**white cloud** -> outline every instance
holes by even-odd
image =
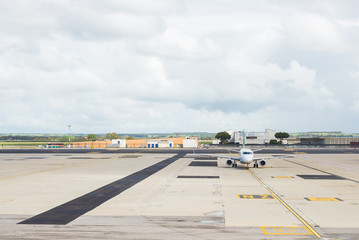
[[[161,55],[162,57],[171,58],[182,60],[202,60],[219,57],[222,53],[221,47],[217,45],[212,39],[205,37],[203,38],[178,29],[173,28],[169,28],[161,35],[156,36],[150,39],[146,39],[138,43],[137,47],[148,54]]]
[[[268,1],[259,6],[251,2],[235,1],[157,1],[149,3],[140,1],[39,1],[34,3],[22,0],[0,2],[0,106],[2,110],[0,117],[0,132],[22,132],[65,131],[69,122],[77,132],[108,132],[215,131],[227,129],[248,129],[259,130],[268,128],[304,131],[319,128],[355,131],[355,114],[358,104],[354,92],[358,85],[358,36],[357,19],[349,4],[344,3],[316,1],[310,5],[299,2]],[[342,127],[339,117],[347,119],[348,124]]]
[[[351,110],[355,112],[359,113],[359,100],[354,100],[351,107]]]
[[[349,72],[348,74],[351,78],[355,79],[359,79],[359,71],[357,72]]]
[[[344,33],[336,22],[327,17],[320,14],[304,12],[296,12],[294,11],[284,18],[283,19],[283,25],[287,33],[289,43],[303,50],[308,50],[316,52],[321,51],[339,53],[343,52],[346,48],[346,42],[343,36]]]
[[[355,89],[356,90],[351,93],[352,97],[352,102],[350,104],[350,112],[354,114],[357,117],[359,113],[359,91],[358,91]]]
[[[176,13],[180,12],[184,10],[184,2],[180,0],[157,0],[150,3],[146,3],[141,0],[123,0],[119,1],[115,0],[107,0],[99,2],[95,0],[86,1],[91,7],[91,9],[95,9],[101,12],[112,12],[116,13],[121,12],[144,15],[166,15],[172,13]]]

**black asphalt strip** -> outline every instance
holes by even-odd
[[[192,178],[190,179],[195,178],[204,178],[215,179],[219,179],[219,176],[190,176],[180,175],[182,176],[177,176],[177,178]]]
[[[178,154],[174,156],[130,175],[93,191],[78,198],[56,207],[19,223],[20,224],[31,224],[54,225],[65,225],[86,213],[94,209],[105,202],[114,197],[150,176],[155,173],[166,167],[170,164],[183,157],[186,154]]]
[[[332,180],[330,179],[337,180],[345,180],[345,178],[335,175],[297,175],[297,176],[302,178],[305,179],[312,179],[317,180],[315,179],[321,180],[325,179],[328,180]]]
[[[193,161],[188,165],[191,166],[199,166],[203,167],[204,165],[204,167],[213,166],[218,166],[217,162],[211,161]]]
[[[329,175],[337,177],[336,179],[343,179],[358,183],[359,183],[359,181],[343,177],[330,173],[326,171],[325,171],[312,167],[302,164],[292,161],[284,159],[282,159],[288,162],[290,162],[294,164],[295,164],[311,169],[327,174],[329,174]]]
[[[195,157],[194,160],[212,160],[216,161],[217,159],[217,157]]]

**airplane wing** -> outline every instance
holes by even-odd
[[[208,156],[220,158],[234,159],[238,159],[237,158],[229,156],[216,155],[208,154],[196,154],[195,152],[195,155],[202,156]]]
[[[292,158],[295,156],[289,155],[273,155],[270,157],[261,157],[253,158],[253,160],[260,160],[264,159],[279,158]]]
[[[253,160],[256,160],[269,159],[274,157],[259,157],[261,158],[256,157],[258,158],[253,158]]]
[[[193,153],[194,155],[203,156],[208,156],[212,157],[223,158],[230,159],[239,160],[240,158],[233,157],[229,156],[216,155],[208,154],[198,154],[194,152],[194,151],[193,149]]]
[[[227,149],[225,150],[230,151],[240,153],[240,150],[234,149]],[[261,150],[263,149],[254,149],[256,150],[252,150],[252,152],[256,152]]]

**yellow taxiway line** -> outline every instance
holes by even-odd
[[[275,193],[265,184],[251,171],[248,169],[247,169],[250,174],[259,182],[272,194],[274,198],[275,198],[283,204],[291,213],[307,227],[310,231],[311,232],[318,238],[322,238],[322,236],[311,227],[304,219],[300,216],[287,204]]]

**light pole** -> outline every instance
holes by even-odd
[[[69,148],[71,144],[70,130],[71,126],[70,124],[68,125],[69,131]]]

